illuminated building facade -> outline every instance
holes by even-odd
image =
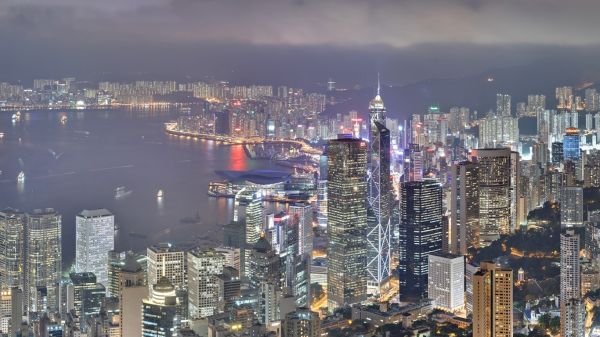
[[[180,318],[177,314],[179,304],[175,288],[166,277],[161,277],[157,283],[152,286],[149,297],[143,300],[142,305],[142,337],[173,337],[178,336],[178,330],[180,326]]]
[[[55,287],[61,281],[62,265],[62,242],[61,215],[51,209],[36,210],[26,216],[27,231],[26,229],[27,245],[25,298],[28,299],[28,310],[31,312],[41,312],[55,309],[57,302]]]
[[[513,273],[511,269],[503,269],[490,262],[482,262],[480,266],[480,270],[473,275],[473,315],[472,317],[473,337],[509,337],[513,336]]]
[[[476,154],[479,170],[479,225],[480,229],[479,246],[486,246],[498,239],[501,234],[508,234],[511,230],[511,193],[510,189],[511,183],[511,150],[508,148],[501,148],[497,149],[480,149],[476,150]]]
[[[188,265],[188,296],[189,316],[191,319],[198,318],[204,318],[218,313],[220,304],[219,301],[219,277],[223,272],[225,261],[224,256],[211,249],[212,250],[195,250],[187,253]]]
[[[479,247],[479,236],[481,231],[479,225],[479,192],[478,167],[476,163],[466,161],[451,165],[451,208],[450,253],[465,255],[468,247]]]
[[[399,264],[400,294],[401,300],[427,298],[428,273],[428,255],[441,252],[442,248],[442,187],[440,183],[431,179],[418,182],[404,182],[401,186],[401,196],[399,238]]]
[[[328,257],[329,261],[328,272],[328,309],[331,313],[338,307],[361,302],[366,299],[367,291],[367,280],[366,261],[367,245],[365,240],[367,225],[367,180],[367,144],[361,140],[349,138],[343,138],[328,141],[328,230],[329,234]]]
[[[105,209],[98,209],[96,210],[84,210],[76,216],[76,254],[75,269],[77,273],[91,272],[95,275],[98,283],[108,286],[109,281],[108,276],[108,252],[114,250],[114,215]]]
[[[560,288],[561,330],[561,336],[584,337],[584,308],[581,299],[581,269],[579,257],[580,245],[580,236],[573,230],[566,230],[560,237]]]
[[[391,222],[392,200],[392,190],[390,174],[391,151],[390,146],[390,132],[385,126],[385,106],[380,96],[378,87],[377,96],[369,103],[370,123],[368,162],[368,187],[367,240],[368,247],[367,256],[367,270],[369,275],[368,284],[370,292],[379,293],[381,284],[390,274],[390,266],[392,230]]]
[[[3,240],[0,244],[0,282],[9,288],[16,287],[23,289],[24,277],[23,279],[25,242],[24,240],[25,222],[25,214],[15,210],[5,210],[0,213],[0,240]]]

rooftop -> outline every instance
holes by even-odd
[[[112,216],[112,213],[106,209],[97,209],[93,210],[84,210],[79,213],[78,216],[81,217],[89,218],[98,217]]]

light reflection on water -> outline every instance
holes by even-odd
[[[233,200],[213,199],[207,196],[206,191],[209,181],[218,179],[213,171],[220,169],[243,169],[268,168],[268,161],[254,161],[247,159],[242,146],[223,146],[210,141],[197,141],[168,136],[162,132],[162,123],[176,116],[176,111],[141,112],[121,110],[117,111],[40,111],[24,113],[21,121],[12,125],[11,113],[0,113],[0,131],[6,134],[0,145],[0,207],[11,207],[26,211],[41,208],[53,207],[63,215],[63,260],[67,265],[72,261],[74,253],[74,216],[83,209],[106,208],[115,214],[115,220],[120,228],[115,239],[117,250],[140,250],[152,243],[160,241],[180,242],[198,236],[210,236],[212,242],[222,240],[220,225],[228,222],[232,214]],[[131,195],[122,199],[115,199],[115,189],[118,185],[132,191]],[[17,175],[22,169],[26,175],[26,182],[17,185]],[[200,216],[200,223],[186,223],[180,219]],[[163,189],[165,196],[159,201],[156,196],[158,189]],[[68,116],[66,124],[60,125],[61,115]]]

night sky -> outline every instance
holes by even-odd
[[[386,72],[386,82],[393,84],[404,84],[426,79],[467,76],[493,68],[511,67],[550,58],[564,64],[577,63],[572,54],[593,57],[600,55],[597,14],[600,10],[600,0],[409,0],[67,0],[1,0],[0,8],[0,80],[26,80],[42,76],[76,76],[92,80],[155,77],[179,79],[188,76],[195,79],[207,75],[243,82],[267,82],[288,81],[294,83],[324,81],[331,76],[342,82],[363,84],[372,82],[372,74],[377,71]]]

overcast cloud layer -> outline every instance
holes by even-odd
[[[63,34],[67,38],[89,34],[93,36],[116,37],[131,36],[158,41],[164,40],[188,42],[217,41],[232,41],[263,44],[332,44],[344,46],[356,46],[382,44],[398,47],[431,42],[460,42],[494,44],[499,43],[521,43],[575,45],[598,44],[600,40],[597,17],[600,12],[600,1],[593,0],[325,0],[66,0],[5,0],[0,3],[0,19],[2,30],[32,38],[41,37],[52,38],[51,34]]]
[[[122,60],[137,70],[134,58],[153,58],[149,53],[156,52],[156,57],[176,62],[191,59],[186,53],[198,53],[217,46],[247,46],[251,52],[253,48],[312,48],[343,50],[368,50],[374,46],[406,51],[423,45],[454,46],[450,56],[469,58],[468,53],[477,53],[473,46],[481,46],[487,50],[509,46],[540,46],[562,48],[583,48],[600,45],[599,22],[600,0],[305,0],[0,0],[0,81],[3,72],[11,74],[27,65],[34,68],[45,58],[50,65],[66,70],[71,62],[74,69],[79,65],[97,64],[101,72],[119,68],[119,59],[113,55],[130,55]],[[237,53],[239,58],[245,57],[246,48],[221,49],[222,53]],[[455,47],[461,45],[471,46],[460,56]]]

